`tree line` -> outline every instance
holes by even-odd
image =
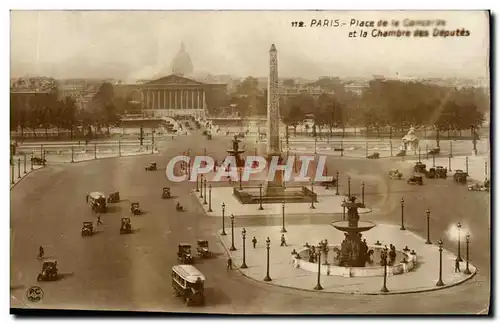
[[[327,127],[331,130],[335,128],[356,127],[363,127],[367,130],[402,130],[411,127],[429,127],[438,133],[444,131],[461,131],[482,125],[485,118],[485,112],[489,111],[489,95],[482,88],[466,88],[448,87],[418,82],[405,82],[394,80],[371,80],[360,96],[347,90],[338,78],[321,78],[307,86],[318,87],[323,91],[320,95],[301,94],[295,95],[280,96],[280,112],[284,123],[295,128],[307,117],[312,117],[315,124],[313,132],[319,127]],[[267,104],[267,89],[262,92],[257,89],[257,80],[249,76],[237,87],[236,92],[230,97],[230,102],[236,105],[239,114],[243,116],[266,114]],[[283,80],[283,86],[294,86],[293,80]]]
[[[57,132],[62,131],[68,131],[72,139],[75,132],[80,136],[84,136],[91,137],[96,134],[100,133],[102,128],[107,128],[108,132],[110,128],[119,124],[121,114],[128,111],[133,113],[141,109],[138,105],[131,102],[130,98],[123,98],[114,96],[113,85],[109,83],[102,83],[85,109],[81,109],[74,98],[68,96],[61,98],[60,94],[57,88],[47,92],[28,93],[11,91],[10,100],[10,126],[11,130],[20,132],[22,137],[26,130],[44,129],[46,137],[49,130],[56,129]]]

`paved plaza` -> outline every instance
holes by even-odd
[[[281,217],[282,213],[282,203],[263,204],[263,209],[259,210],[260,204],[241,204],[233,194],[233,187],[214,187],[211,194],[212,204],[212,212],[208,211],[209,207],[208,202],[204,204],[205,198],[200,198],[200,194],[195,191],[193,193],[198,199],[201,205],[205,210],[208,216],[222,216],[222,211],[221,204],[225,203],[225,215],[228,216],[232,214],[236,217],[252,217],[256,216],[269,217]],[[322,215],[343,214],[343,208],[341,205],[346,196],[339,195],[335,195],[336,191],[335,188],[327,189],[323,187],[318,187],[314,189],[319,201],[314,203],[314,209],[311,208],[311,203],[287,203],[285,206],[285,212],[287,216]],[[363,214],[371,212],[371,208],[359,208],[358,213]],[[254,192],[258,197],[259,188],[255,188]]]
[[[251,227],[246,227],[246,259],[247,269],[240,268],[243,256],[242,251],[242,228],[236,226],[234,230],[236,251],[230,251],[231,243],[231,228],[226,229],[227,235],[223,236],[218,230],[219,237],[240,272],[250,278],[262,282],[266,274],[266,252],[265,241],[268,236],[271,240],[270,257],[270,276],[272,280],[269,284],[304,290],[313,290],[317,282],[317,272],[310,272],[293,266],[291,251],[301,249],[305,243],[314,244],[325,239],[331,244],[340,244],[343,238],[343,233],[326,224],[318,225],[287,226],[285,235],[288,247],[280,247],[281,226]],[[407,273],[389,276],[386,283],[390,293],[402,293],[419,292],[446,288],[460,283],[472,277],[477,269],[469,263],[470,275],[463,274],[466,266],[465,262],[460,263],[461,272],[454,272],[456,255],[447,250],[443,250],[443,258],[442,279],[445,285],[441,287],[436,286],[439,270],[439,252],[436,243],[438,238],[433,239],[433,244],[425,244],[425,240],[408,230],[400,231],[399,226],[382,224],[377,226],[363,235],[369,245],[373,245],[378,239],[382,246],[392,244],[400,251],[406,246],[417,253],[417,264],[415,268]],[[379,294],[382,286],[383,277],[355,277],[347,278],[333,275],[327,276],[322,274],[320,280],[323,288],[322,292],[357,294]],[[254,236],[258,241],[257,247],[253,249],[251,240]]]

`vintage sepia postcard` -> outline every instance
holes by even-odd
[[[14,314],[46,310],[66,310],[222,314],[472,314],[489,315],[491,287],[490,13],[486,11],[12,11],[10,15],[10,311]]]

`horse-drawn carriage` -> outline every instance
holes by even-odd
[[[398,170],[397,169],[393,169],[389,171],[389,178],[393,180],[401,180],[403,178],[403,174]]]

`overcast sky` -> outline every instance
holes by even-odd
[[[149,78],[160,73],[168,75],[171,61],[183,42],[192,60],[195,72],[203,72],[241,76],[266,76],[268,72],[268,50],[273,42],[278,50],[280,77],[357,76],[369,77],[375,74],[426,77],[458,77],[475,78],[488,76],[489,27],[487,13],[479,11],[444,11],[432,12],[388,11],[366,12],[332,11],[260,11],[256,12],[218,11],[148,11],[12,11],[11,16],[11,76],[40,74],[62,78],[79,77],[104,77],[125,79]],[[369,31],[374,28],[349,28],[350,19],[368,20],[393,19],[401,21],[406,18],[415,20],[428,19],[444,19],[447,25],[439,29],[453,30],[464,28],[470,32],[469,37],[387,38],[348,38],[349,31]],[[317,27],[291,28],[291,21],[303,21],[309,26],[312,19],[338,19],[348,25],[341,27]],[[415,30],[400,25],[401,30]],[[432,33],[433,27],[425,28]]]

